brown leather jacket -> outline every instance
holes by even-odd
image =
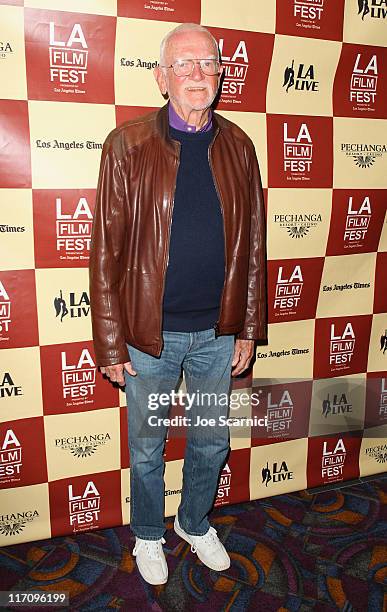
[[[103,366],[128,362],[127,342],[144,352],[159,357],[163,346],[162,331],[162,307],[165,273],[169,255],[169,243],[176,179],[179,164],[180,144],[169,137],[167,104],[158,111],[120,125],[109,134],[103,146],[97,192],[90,253],[90,293],[93,336],[97,364]],[[215,334],[236,334],[237,339],[265,339],[267,334],[265,232],[263,197],[259,168],[252,142],[240,128],[218,114],[213,113],[214,138],[209,147],[209,159],[223,214],[226,258],[225,275],[219,318],[215,328]]]

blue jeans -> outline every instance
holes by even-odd
[[[219,475],[229,449],[229,430],[219,417],[227,418],[231,380],[231,366],[234,349],[234,335],[215,336],[214,328],[196,332],[163,332],[164,345],[160,357],[155,357],[143,352],[128,344],[129,355],[137,376],[131,376],[125,371],[129,437],[131,506],[130,511],[130,526],[135,535],[142,539],[155,540],[161,538],[165,532],[164,517],[164,461],[163,456],[167,427],[162,421],[168,417],[170,403],[166,400],[149,402],[164,393],[171,397],[171,392],[176,390],[183,368],[185,375],[187,395],[191,397],[192,408],[183,412],[191,424],[186,428],[187,440],[183,472],[183,484],[178,516],[181,527],[190,535],[205,535],[210,525],[207,516],[212,507],[216,494]],[[204,417],[214,419],[215,426],[194,425]],[[161,418],[162,424],[155,426],[156,418]]]

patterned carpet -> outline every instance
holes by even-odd
[[[306,612],[312,610],[319,612],[387,612],[387,478],[384,477],[335,490],[314,493],[300,492],[216,509],[211,516],[211,521],[231,555],[232,563],[229,571],[219,574],[204,567],[191,552],[188,545],[172,531],[173,520],[169,519],[165,547],[170,575],[168,583],[160,587],[150,587],[138,576],[131,553],[135,541],[128,527],[124,527],[5,547],[0,550],[0,590],[65,590],[70,592],[70,609],[75,611],[122,610],[184,612],[219,611]],[[23,610],[53,610],[57,608],[23,608]]]

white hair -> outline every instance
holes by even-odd
[[[218,60],[220,59],[219,55],[219,51],[218,44],[216,40],[209,30],[203,26],[199,24],[193,23],[183,23],[172,30],[168,32],[162,40],[160,46],[160,64],[163,64],[166,50],[169,41],[171,37],[178,33],[188,31],[194,31],[203,32],[207,34],[211,40],[214,46],[215,53]]]

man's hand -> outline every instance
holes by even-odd
[[[113,365],[100,368],[101,373],[106,375],[110,380],[112,382],[117,382],[121,386],[125,385],[124,371],[124,367],[129,374],[133,376],[137,375],[137,372],[133,368],[130,361],[125,363]]]
[[[248,368],[250,362],[254,354],[254,340],[236,339],[235,343],[233,360],[232,363],[232,367],[237,366],[232,371],[232,376],[236,376],[243,372],[244,370]]]

